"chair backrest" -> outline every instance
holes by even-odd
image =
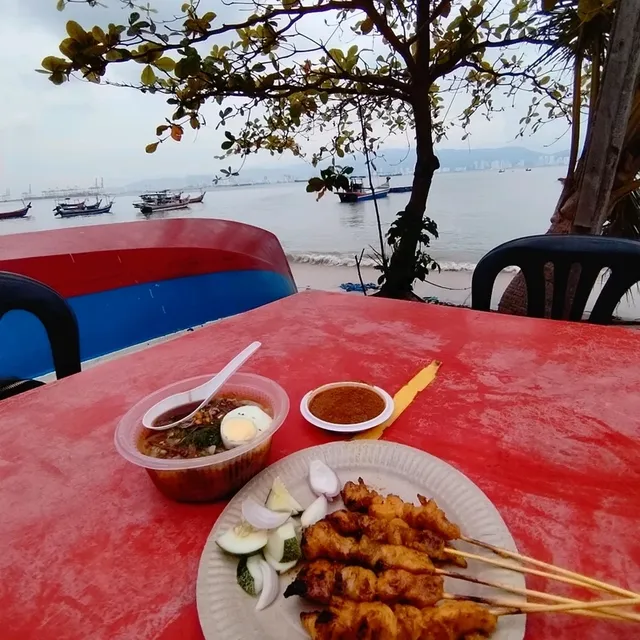
[[[47,285],[28,277],[7,272],[0,272],[0,320],[6,312],[14,310],[23,310],[34,314],[44,326],[51,346],[54,366],[57,378],[62,378],[76,373],[81,370],[80,350],[78,325],[74,313],[63,297]]]
[[[611,322],[614,310],[626,292],[640,280],[640,242],[602,236],[557,234],[524,237],[503,244],[493,249],[480,260],[473,273],[472,286],[472,308],[480,310],[489,310],[494,282],[500,271],[509,266],[519,266],[526,283],[527,293],[527,316],[545,317],[545,268],[548,263],[553,264],[553,287],[550,318],[562,319],[566,302],[567,290],[573,265],[580,265],[579,275],[571,276],[571,285],[575,290],[569,312],[569,320],[581,321],[590,294],[600,272],[604,269],[610,270],[610,274],[596,302],[589,318],[591,323],[606,324]]]

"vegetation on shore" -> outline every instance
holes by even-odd
[[[275,4],[262,0],[231,0],[223,5],[205,0],[185,1],[178,16],[159,16],[152,7],[129,0],[114,0],[130,12],[123,23],[85,28],[73,21],[67,22],[67,36],[60,45],[61,56],[49,56],[42,61],[42,71],[57,85],[74,76],[93,82],[108,82],[166,96],[172,114],[156,128],[157,139],[146,148],[150,154],[168,140],[180,141],[186,128],[198,129],[205,124],[204,106],[213,102],[221,106],[211,124],[224,130],[223,154],[241,159],[258,151],[306,155],[314,167],[327,158],[333,163],[309,183],[308,189],[320,194],[344,185],[351,170],[344,165],[349,154],[366,151],[371,157],[388,136],[406,133],[414,138],[416,161],[411,198],[377,248],[383,296],[411,297],[413,281],[425,278],[436,265],[427,252],[431,239],[437,235],[437,224],[425,214],[433,176],[439,165],[434,147],[454,125],[466,129],[473,117],[490,117],[505,104],[495,97],[496,90],[511,100],[520,92],[530,96],[530,104],[521,124],[534,130],[547,120],[571,115],[571,91],[565,70],[548,66],[546,52],[557,42],[547,15],[539,10],[537,0],[288,0]],[[116,83],[108,70],[119,65],[141,65],[138,82]],[[73,2],[96,6],[96,0],[58,0],[59,10]],[[325,140],[314,151],[306,152],[311,138]]]

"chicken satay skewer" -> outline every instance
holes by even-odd
[[[499,555],[546,569],[552,573],[537,570],[489,559],[479,555],[469,554],[446,546],[444,551],[452,557],[474,559],[507,569],[555,580],[576,586],[593,588],[610,593],[631,598],[640,597],[638,593],[613,585],[515,553],[461,535],[455,524],[449,522],[444,514],[435,503],[419,495],[420,508],[405,502],[396,496],[384,497],[367,487],[363,480],[359,479],[358,483],[347,482],[343,488],[342,495],[346,507],[351,510],[368,512],[372,515],[386,518],[390,515],[404,519],[411,525],[419,524],[424,526],[418,527],[435,531],[448,539],[459,539],[488,549]]]
[[[640,594],[598,581],[590,579],[585,581],[583,575],[579,578],[569,577],[536,569],[505,561],[491,558],[484,556],[446,547],[445,549],[446,553],[468,559],[476,560],[491,565],[514,571],[520,573],[529,574],[581,587],[596,589],[619,595],[623,595],[629,598],[640,598]]]
[[[378,570],[390,569],[404,571],[415,574],[427,574],[463,578],[467,576],[438,569],[431,563],[426,555],[416,551],[398,546],[373,542],[364,537],[359,541],[346,537],[341,536],[332,528],[328,522],[320,522],[304,531],[302,546],[304,556],[309,560],[326,559],[341,562],[352,562],[355,558],[359,564],[363,564]],[[578,600],[566,604],[579,608],[582,602]],[[498,586],[493,583],[486,583],[490,586]],[[471,582],[477,581],[474,577]]]
[[[639,593],[624,589],[598,580],[545,562],[537,559],[514,552],[506,550],[478,540],[464,536],[461,536],[460,540],[489,550],[502,558],[513,559],[523,563],[527,563],[572,579],[580,581],[595,588],[611,593],[634,598],[640,597]],[[446,549],[452,555],[459,555],[452,552],[456,550]]]

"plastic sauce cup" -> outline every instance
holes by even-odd
[[[342,433],[353,433],[367,430],[380,425],[390,418],[394,410],[394,402],[392,397],[385,391],[381,388],[363,383],[346,381],[344,382],[337,382],[324,385],[309,392],[303,397],[300,406],[300,411],[303,417],[310,423],[322,429]],[[367,421],[353,424],[343,424],[333,423],[322,420],[314,415],[309,409],[310,402],[315,396],[321,392],[338,387],[355,387],[368,389],[378,394],[385,401],[385,408],[379,415]]]

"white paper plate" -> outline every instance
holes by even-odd
[[[236,495],[217,520],[204,547],[200,562],[196,591],[198,614],[206,640],[301,640],[308,637],[301,626],[298,614],[302,611],[322,608],[295,597],[285,599],[282,595],[268,608],[260,612],[255,611],[256,599],[246,594],[236,583],[237,561],[222,553],[214,539],[241,520],[241,503],[250,496],[261,502],[265,502],[274,477],[279,476],[292,494],[305,507],[315,499],[307,483],[308,464],[312,459],[321,459],[334,469],[343,483],[361,477],[370,485],[382,493],[394,493],[406,500],[416,502],[418,493],[435,499],[450,519],[461,527],[463,534],[516,552],[515,543],[499,513],[487,497],[471,480],[442,460],[410,447],[382,441],[333,443],[300,451],[271,465],[252,480]],[[522,574],[471,561],[468,569],[462,570],[478,578],[522,588],[526,587]],[[467,582],[445,578],[445,590],[450,593],[507,598],[518,601],[518,596]],[[502,617],[491,640],[524,640],[525,615]],[[295,570],[280,578],[282,593],[295,576]],[[456,547],[479,553],[484,552],[457,542]],[[335,509],[342,508],[342,501],[337,499]]]

